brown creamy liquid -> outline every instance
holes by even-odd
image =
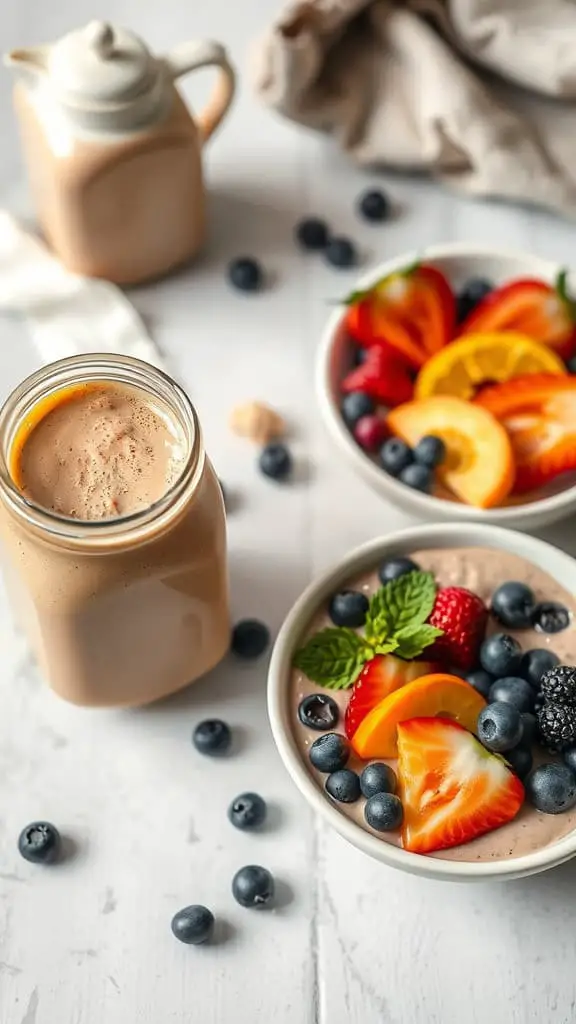
[[[538,600],[556,600],[569,607],[573,620],[567,629],[552,636],[531,630],[507,631],[516,638],[524,650],[535,648],[551,648],[564,664],[576,664],[576,602],[561,586],[539,568],[515,555],[498,550],[483,548],[418,550],[410,555],[422,569],[432,571],[440,586],[456,585],[465,587],[476,593],[488,604],[497,585],[507,580],[521,580],[532,588]],[[563,814],[549,815],[539,812],[526,803],[513,821],[468,843],[430,855],[441,859],[461,861],[498,860],[525,855],[549,845],[572,832],[576,827],[576,808]],[[312,683],[295,669],[292,674],[290,700],[294,736],[308,770],[323,791],[325,776],[313,770],[308,758],[309,746],[322,734],[303,727],[298,718],[297,708],[303,696],[322,691],[322,687]],[[365,801],[362,797],[356,804],[336,804],[338,810],[384,842],[401,847],[399,833],[384,834],[373,831],[364,821],[363,810]],[[343,586],[370,594],[380,587],[376,571],[350,580]],[[339,705],[341,712],[339,731],[343,731],[343,718],[350,691],[328,691]],[[311,625],[308,635],[332,624],[325,611],[321,611]],[[360,772],[366,763],[353,755],[347,766]],[[490,618],[488,633],[502,631],[500,627]],[[396,770],[396,761],[390,761],[391,766]]]
[[[224,507],[221,489],[210,462],[201,454],[196,474],[179,494],[178,505],[169,504],[147,524],[139,541],[130,536],[130,528],[94,545],[90,530],[75,544],[31,525],[2,501],[0,508],[0,525],[7,583],[16,610],[49,683],[60,696],[76,704],[98,706],[131,706],[153,701],[182,688],[212,668],[226,653],[230,636]],[[122,517],[146,509],[168,493],[188,461],[187,441],[177,416],[144,389],[98,381],[88,385],[74,385],[39,401],[20,426],[9,452],[12,476],[27,498],[49,510],[74,517],[74,529],[112,517],[115,530],[122,529]]]

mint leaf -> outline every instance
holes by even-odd
[[[427,624],[422,625],[412,626],[405,627],[397,632],[395,639],[397,643],[396,654],[401,657],[408,660],[417,657],[439,637],[443,635],[443,630]]]
[[[386,654],[396,652],[398,647],[398,641],[392,637],[391,639],[381,642],[376,642],[374,648],[374,654]]]
[[[435,600],[436,586],[433,574],[428,572],[413,571],[387,583],[374,593],[370,601],[365,628],[366,639],[373,643],[382,642],[395,636],[399,631],[408,627],[415,627],[423,624],[431,613]]]
[[[374,650],[365,640],[351,629],[339,627],[324,629],[313,635],[295,655],[293,660],[294,666],[304,673],[310,680],[330,689],[345,689],[354,683],[364,663],[373,656]]]

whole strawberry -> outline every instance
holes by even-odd
[[[488,616],[487,608],[478,596],[465,588],[455,587],[449,587],[438,590],[433,609],[428,620],[430,624],[443,630],[444,634],[426,652],[427,658],[441,661],[447,665],[467,671],[471,670],[477,662],[479,648],[484,638]]]

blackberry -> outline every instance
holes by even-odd
[[[576,741],[576,707],[567,704],[548,702],[537,711],[537,719],[538,729],[543,745],[552,752],[560,751],[573,745]]]
[[[552,702],[574,705],[576,706],[576,667],[570,666],[556,666],[544,674],[540,681],[540,692],[538,696],[539,703]]]

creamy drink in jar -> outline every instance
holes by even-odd
[[[87,355],[59,361],[33,374],[9,397],[0,414],[0,522],[7,582],[22,626],[26,629],[41,667],[52,688],[65,699],[85,706],[125,706],[145,704],[182,688],[214,666],[227,650],[230,634],[226,561],[225,516],[221,488],[204,450],[197,416],[186,395],[168,376],[144,362],[121,356]]]

